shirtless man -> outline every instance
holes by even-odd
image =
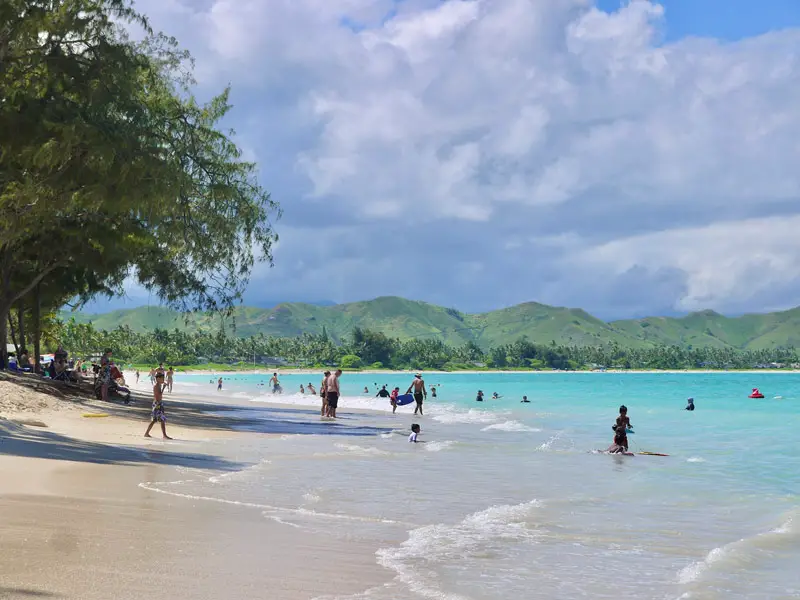
[[[320,395],[322,399],[321,416],[323,417],[327,416],[328,411],[327,408],[327,379],[331,375],[330,371],[325,371],[323,375],[320,386]]]
[[[273,394],[278,393],[278,392],[280,388],[280,384],[278,378],[277,373],[273,373],[273,377],[269,380],[269,383],[272,388],[272,390]]]
[[[336,418],[336,412],[340,395],[339,378],[343,372],[338,368],[334,373],[328,376],[326,380],[326,390],[327,412],[327,416],[331,418]]]
[[[414,380],[413,380],[406,393],[411,393],[413,388],[413,393],[416,404],[414,415],[423,415],[422,409],[423,405],[423,401],[427,396],[427,392],[424,381],[422,378],[421,374],[417,373]]]

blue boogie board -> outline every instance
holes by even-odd
[[[414,402],[414,398],[412,394],[405,394],[403,395],[399,395],[396,402],[398,406],[402,406],[407,405]]]

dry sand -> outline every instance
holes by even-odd
[[[227,471],[242,467],[205,452],[210,441],[255,434],[235,432],[236,420],[223,414],[232,407],[189,397],[168,399],[168,434],[180,439],[180,445],[142,437],[149,415],[149,399],[140,400],[133,406],[99,403],[84,392],[50,386],[34,378],[0,375],[0,570],[0,599],[61,598],[80,600],[155,600],[268,598],[294,600],[353,594],[386,582],[391,576],[375,564],[374,548],[322,534],[312,535],[267,519],[258,510],[161,495],[141,488],[139,482],[175,479],[175,466]],[[107,412],[106,418],[84,418],[83,413]]]

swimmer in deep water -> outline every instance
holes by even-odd
[[[476,401],[479,402],[483,402],[484,400],[483,393],[480,389],[477,393]]]
[[[688,398],[687,401],[687,405],[684,410],[691,411],[695,411],[694,400],[693,398]]]
[[[522,398],[521,403],[530,403],[530,400],[528,400],[527,396],[523,396],[523,400]]]

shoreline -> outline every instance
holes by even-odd
[[[423,374],[434,375],[462,374],[466,375],[491,374],[505,375],[518,374],[552,375],[565,374],[575,375],[592,374],[598,375],[609,374],[725,374],[800,374],[800,369],[759,369],[725,370],[714,369],[700,370],[647,370],[641,369],[601,370],[577,370],[573,371],[543,370],[469,370],[448,371],[419,369],[421,370],[342,370],[345,375],[413,375],[418,372]],[[185,375],[212,376],[223,376],[227,374],[262,375],[268,375],[276,372],[285,375],[320,375],[323,369],[331,369],[334,367],[325,367],[318,369],[299,369],[285,368],[222,370],[216,371],[195,369],[183,370],[179,367],[175,367],[175,372]],[[140,381],[145,379],[147,375],[140,371],[141,375]],[[126,368],[125,373],[132,373],[135,369],[131,370]]]
[[[308,417],[299,406],[259,403],[267,416],[258,418],[236,413],[254,406],[248,401],[227,395],[210,398],[185,389],[164,397],[168,433],[174,440],[163,440],[155,429],[152,440],[142,437],[149,421],[150,396],[132,385],[135,400],[128,406],[116,402],[102,403],[89,395],[91,384],[80,390],[55,386],[29,376],[1,376],[0,381],[0,466],[6,476],[0,482],[0,509],[6,517],[0,525],[0,569],[4,574],[0,597],[21,598],[33,596],[81,598],[85,600],[138,600],[144,592],[155,600],[182,598],[256,597],[268,590],[287,600],[305,600],[325,596],[348,596],[391,581],[393,575],[375,562],[376,548],[358,541],[343,541],[330,533],[308,537],[282,522],[265,518],[257,507],[166,495],[149,489],[147,483],[239,473],[253,466],[239,457],[240,443],[257,447],[258,439],[280,437],[313,425],[318,418]],[[309,556],[324,557],[336,554],[337,561],[319,560],[313,571],[306,568]],[[285,410],[292,410],[293,423],[287,422]],[[108,416],[87,419],[83,414],[103,414]]]

